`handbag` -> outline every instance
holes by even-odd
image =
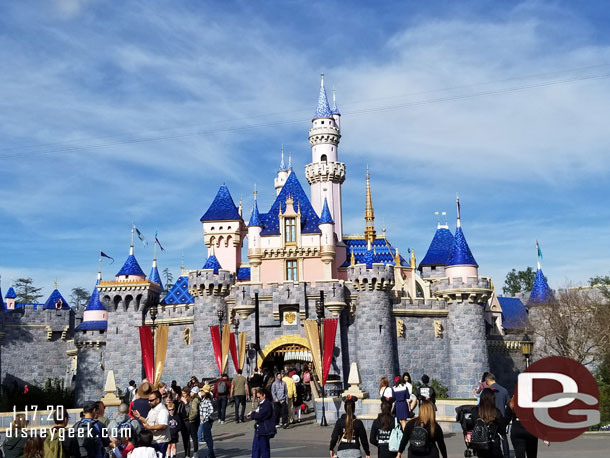
[[[275,423],[272,421],[264,421],[262,422],[257,424],[257,434],[260,436],[268,436],[272,438],[276,435],[277,431]]]

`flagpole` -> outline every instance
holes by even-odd
[[[541,269],[540,254],[540,250],[538,241],[536,241],[536,248],[537,254],[536,252],[537,260],[537,270],[539,270]]]
[[[100,253],[99,261],[98,278],[98,282],[101,281],[102,275],[101,277],[102,261],[102,257]],[[100,252],[101,254],[101,251]]]
[[[134,237],[135,223],[132,223],[131,236],[130,255],[133,255],[134,253]]]

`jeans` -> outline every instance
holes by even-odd
[[[236,395],[234,396],[235,408],[235,413],[236,421],[245,421],[246,396],[244,395]],[[241,404],[241,413],[239,413],[239,407]]]
[[[270,458],[270,436],[259,436],[255,431],[252,447],[252,458]]]
[[[188,426],[190,438],[191,438],[194,445],[193,446],[194,454],[196,457],[198,450],[198,444],[200,436],[198,430],[200,423],[199,419],[196,421],[190,421],[188,422]],[[191,456],[189,455],[191,454],[187,455],[185,456]]]
[[[280,416],[282,421],[281,420],[282,425],[288,424],[288,411],[286,401],[282,401],[284,402],[274,402],[275,416],[276,425],[278,425],[280,421]]]
[[[206,421],[202,423],[201,422],[198,431],[198,436],[200,439],[202,435],[204,440],[207,446],[208,450],[208,458],[214,458],[213,439],[211,431],[212,427],[212,422]]]
[[[224,422],[225,421],[226,409],[228,401],[228,398],[225,396],[221,396],[217,398],[217,404],[219,415],[219,420]]]

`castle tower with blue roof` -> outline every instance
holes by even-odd
[[[223,184],[219,189],[216,196],[211,204],[200,220],[203,224],[204,240],[209,256],[214,246],[215,255],[221,264],[227,269],[234,272],[241,266],[241,251],[247,231],[246,226],[236,206],[226,185]]]
[[[324,77],[322,73],[318,104],[312,122],[312,127],[309,132],[309,141],[312,148],[312,162],[305,167],[305,174],[311,189],[311,203],[317,214],[321,214],[325,200],[327,200],[334,223],[334,231],[339,242],[343,239],[341,186],[345,179],[345,164],[338,161],[338,147],[341,136],[340,124],[338,123],[340,115],[335,102],[333,111],[329,105],[324,84]]]

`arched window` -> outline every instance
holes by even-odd
[[[326,164],[327,160],[327,155],[324,154],[320,156],[322,157],[320,158],[321,162],[325,162]]]

